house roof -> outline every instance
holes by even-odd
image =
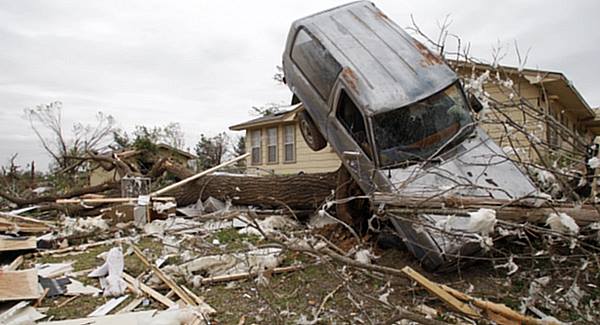
[[[229,127],[230,130],[235,131],[239,131],[247,129],[261,126],[265,126],[275,124],[286,121],[290,121],[295,118],[295,114],[303,109],[302,103],[299,103],[288,107],[276,113],[269,115],[257,118],[238,124]]]
[[[490,64],[451,61],[454,66],[465,68],[475,68],[481,70],[501,70],[509,74],[515,74],[522,73],[524,78],[528,80],[531,84],[543,86],[548,94],[558,96],[558,101],[573,112],[580,116],[579,121],[593,120],[596,116],[596,113],[589,105],[570,80],[561,72],[536,69],[520,69],[516,67],[506,66],[499,66],[495,68]]]
[[[598,115],[599,112],[600,114],[600,107],[597,107],[593,109],[596,113],[597,115],[592,119],[591,120],[583,121],[582,124],[586,127],[591,130],[594,135],[600,135],[600,115]]]
[[[185,151],[163,143],[160,143],[157,145],[159,149],[163,149],[175,152],[189,159],[193,159],[197,158],[197,156],[188,152]]]

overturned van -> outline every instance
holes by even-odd
[[[321,150],[328,142],[338,155],[352,178],[365,194],[382,193],[424,198],[450,194],[459,196],[514,200],[537,193],[533,183],[509,160],[498,146],[475,123],[473,117],[474,102],[466,95],[457,76],[443,60],[405,32],[370,2],[360,1],[327,10],[296,21],[292,25],[283,56],[283,68],[286,83],[294,94],[294,101],[301,101],[306,109],[299,114],[300,128],[307,144],[314,150]],[[469,245],[468,241],[451,239],[422,225],[436,225],[447,221],[451,230],[460,230],[469,219],[453,218],[449,223],[447,215],[418,214],[407,218],[391,218],[394,227],[401,236],[409,249],[427,268],[433,270],[452,262],[460,254],[470,254],[478,249],[479,245]]]

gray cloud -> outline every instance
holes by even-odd
[[[0,1],[0,142],[0,160],[19,150],[22,161],[37,160],[41,166],[48,162],[22,115],[23,108],[56,100],[64,102],[65,123],[93,121],[95,112],[101,111],[114,115],[123,129],[131,129],[137,124],[156,125],[178,122],[184,127],[187,145],[191,148],[201,133],[212,134],[226,130],[228,126],[250,118],[250,107],[272,102],[288,103],[290,91],[271,80],[278,64],[291,22],[295,19],[340,4],[345,1],[170,1],[23,1]],[[572,80],[591,105],[600,105],[600,95],[594,89],[598,70],[600,27],[595,15],[600,8],[596,1],[561,2],[556,0],[486,2],[478,1],[381,1],[375,3],[402,27],[409,26],[411,12],[422,29],[430,35],[437,35],[436,23],[450,13],[453,23],[450,29],[471,45],[472,54],[489,59],[490,49],[499,40],[508,50],[516,39],[523,51],[530,47],[529,66],[562,71]],[[510,51],[505,63],[515,64],[514,52]]]

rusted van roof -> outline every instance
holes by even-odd
[[[457,76],[440,57],[434,54],[404,31],[380,11],[372,2],[360,1],[344,5],[297,20],[293,23],[291,32],[304,27],[325,46],[343,67],[342,77],[358,96],[356,100],[361,101],[369,115],[399,108],[429,96],[443,89],[456,80]]]

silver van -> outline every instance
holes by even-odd
[[[433,53],[399,27],[369,1],[359,1],[334,8],[297,20],[292,24],[283,56],[283,66],[285,81],[293,93],[295,102],[301,101],[305,109],[299,115],[300,128],[307,144],[314,150],[319,150],[330,144],[353,179],[364,193],[386,192],[414,197],[430,197],[449,194],[462,196],[504,199],[516,199],[537,193],[535,186],[505,155],[501,149],[478,127],[473,118],[473,102],[465,93],[457,75],[442,58]],[[430,270],[434,270],[453,261],[459,253],[469,252],[464,241],[456,242],[422,227],[424,223],[434,225],[449,216],[421,215],[404,218],[392,218],[392,223],[412,253]],[[456,231],[460,231],[461,223],[454,220]]]

